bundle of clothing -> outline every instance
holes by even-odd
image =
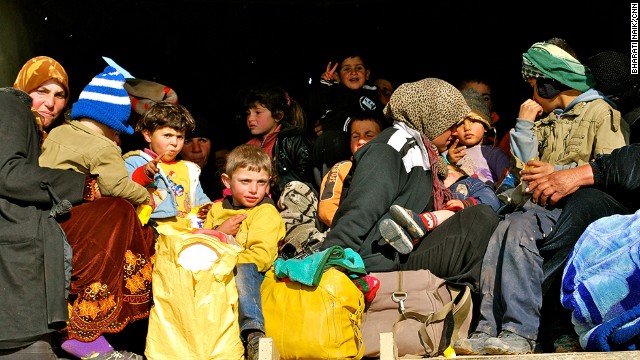
[[[597,220],[588,227],[578,241],[566,265],[563,276],[561,301],[563,306],[572,311],[572,319],[576,332],[580,337],[580,344],[586,351],[603,351],[636,350],[640,348],[640,303],[640,264],[640,210],[633,215],[615,215]]]

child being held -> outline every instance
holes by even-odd
[[[125,77],[113,67],[107,66],[102,73],[93,78],[81,93],[71,112],[71,120],[51,130],[43,144],[39,162],[40,166],[61,169],[71,169],[97,178],[97,182],[101,195],[122,198],[127,200],[134,205],[147,204],[153,206],[154,200],[146,189],[129,178],[119,146],[120,142],[120,133],[131,135],[134,129],[127,123],[132,109],[128,94],[124,87]]]
[[[482,181],[475,176],[470,176],[456,165],[448,164],[448,177],[442,182],[451,192],[451,199],[447,201],[445,210],[417,214],[408,209],[395,205],[391,206],[390,211],[392,219],[383,220],[380,226],[381,233],[387,242],[399,252],[408,255],[425,235],[458,211],[468,207],[480,204],[488,204],[496,213],[502,205],[492,187]]]
[[[338,208],[342,193],[344,182],[352,166],[352,160],[344,160],[334,165],[324,177],[321,184],[320,194],[318,198],[310,185],[297,181],[288,182],[278,202],[278,207],[285,223],[287,234],[280,248],[280,256],[286,259],[294,257],[303,257],[314,252],[320,245],[332,223],[333,218]],[[351,120],[348,125],[350,137],[350,148],[352,154],[381,133],[387,122],[380,113],[372,111],[360,111],[350,115]]]

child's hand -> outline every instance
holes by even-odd
[[[531,99],[527,99],[524,103],[521,104],[519,113],[518,118],[529,121],[534,122],[537,117],[543,114],[544,111],[541,105],[535,101]]]
[[[330,61],[327,66],[326,70],[321,76],[321,78],[327,81],[330,81],[334,80],[335,82],[337,74],[335,74],[335,70],[336,70],[338,66],[337,62],[332,68],[331,66],[332,62]]]
[[[321,125],[319,119],[315,124],[314,130],[317,136],[318,136],[322,135],[323,131],[323,126]]]
[[[220,225],[217,228],[217,230],[229,235],[236,236],[237,233],[242,222],[247,216],[247,214],[238,214],[226,220]]]
[[[540,178],[549,174],[553,173],[555,169],[554,165],[549,163],[536,160],[529,160],[526,164],[524,169],[520,171],[522,181],[525,192],[528,192],[528,182],[536,180]]]
[[[209,203],[201,206],[198,211],[197,216],[200,220],[205,221],[208,213],[210,210],[213,204],[214,203]]]
[[[164,155],[165,154],[161,154],[151,161],[150,161],[144,166],[144,170],[145,174],[148,178],[153,179],[158,172],[159,172],[159,168],[157,164],[159,163]]]
[[[462,201],[458,199],[453,199],[448,201],[447,201],[443,209],[448,210],[455,212],[464,209],[464,205]]]
[[[463,151],[467,148],[466,146],[462,146],[458,147],[459,139],[455,139],[455,140],[452,144],[448,150],[447,156],[447,160],[452,164],[457,164],[460,159],[466,155],[466,154],[467,153]]]

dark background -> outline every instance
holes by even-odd
[[[28,0],[34,3],[29,12],[38,55],[49,55],[60,61],[69,73],[73,102],[85,85],[106,66],[100,56],[109,56],[137,78],[155,81],[171,87],[177,92],[180,102],[213,125],[215,143],[237,143],[246,141],[245,125],[235,120],[236,106],[241,91],[253,85],[270,83],[282,86],[304,105],[310,88],[309,78],[316,82],[330,60],[335,61],[344,50],[355,50],[366,55],[374,78],[385,77],[396,85],[429,77],[439,77],[456,85],[461,77],[476,74],[486,77],[492,82],[495,107],[504,122],[513,121],[522,102],[531,95],[531,89],[520,76],[521,56],[531,44],[554,36],[565,38],[583,60],[601,51],[614,50],[630,53],[630,4],[625,1],[532,1],[526,2],[504,1],[499,4],[489,1],[396,1],[388,0],[314,1],[148,0],[142,1]]]

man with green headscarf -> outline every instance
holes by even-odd
[[[504,197],[515,209],[502,220],[491,237],[482,265],[480,316],[477,327],[468,339],[462,339],[453,344],[457,354],[524,354],[533,352],[538,338],[543,291],[550,288],[548,277],[567,258],[552,260],[560,263],[548,267],[544,257],[556,254],[552,250],[553,244],[548,243],[549,235],[555,227],[563,207],[531,202],[526,183],[558,170],[587,164],[598,155],[610,153],[628,142],[628,127],[611,101],[593,88],[595,84],[589,68],[579,62],[563,39],[554,38],[546,42],[535,43],[523,55],[522,75],[533,89],[533,98],[523,101],[514,129],[510,131],[512,155],[512,173],[522,183]]]

